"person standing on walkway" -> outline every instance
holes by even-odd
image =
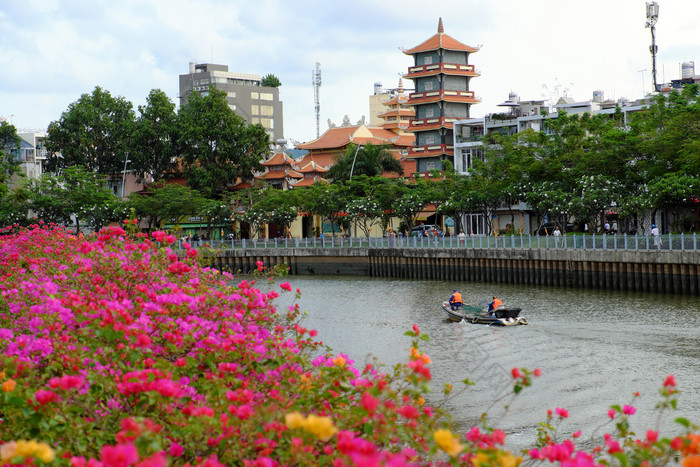
[[[555,227],[553,234],[555,241],[555,247],[558,247],[559,245],[559,239],[561,235],[561,233],[558,227]]]
[[[651,234],[654,240],[654,246],[659,247],[660,245],[660,236],[659,229],[654,225],[656,224],[652,224]]]

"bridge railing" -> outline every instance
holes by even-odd
[[[558,237],[552,236],[525,236],[521,235],[449,237],[333,237],[250,239],[236,239],[192,242],[192,247],[199,248],[205,244],[216,249],[286,248],[418,248],[423,249],[438,248],[461,249],[556,249],[593,250],[617,250],[640,251],[667,250],[698,251],[699,239],[696,233],[686,234],[665,234],[655,237],[648,235],[606,234],[572,234]]]

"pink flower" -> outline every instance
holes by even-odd
[[[536,377],[540,377],[542,373],[541,369],[537,368],[535,368],[533,372],[534,376]]]
[[[555,413],[562,418],[568,418],[569,414],[567,410],[563,408],[555,408]]]
[[[119,444],[115,446],[106,445],[101,448],[101,460],[103,463],[104,467],[126,467],[136,463],[139,459],[138,451],[133,444]]]
[[[285,282],[280,284],[280,288],[287,291],[291,291],[292,289],[291,284],[290,286],[289,282]]]
[[[519,378],[523,376],[519,368],[516,367],[511,370],[512,377],[515,379]]]
[[[664,383],[663,384],[664,387],[674,387],[676,386],[675,377],[672,375],[668,375]]]
[[[613,409],[609,409],[607,413],[609,417],[609,418],[614,419],[616,414],[616,411]]]
[[[652,430],[648,430],[646,434],[646,436],[647,440],[651,443],[655,443],[658,439],[659,432],[657,431]]]
[[[627,415],[632,415],[636,412],[636,408],[632,406],[628,405],[624,405],[623,408],[623,413]]]
[[[404,405],[400,410],[400,414],[406,418],[411,419],[417,418],[420,414],[420,413],[417,408],[411,405]]]
[[[182,446],[175,442],[173,442],[168,450],[168,454],[172,456],[173,457],[180,457],[184,453],[184,449]]]
[[[579,431],[574,432],[572,435],[573,438],[577,438],[581,436],[582,433],[581,430],[577,430]]]
[[[413,326],[413,330],[416,336],[417,336],[421,333],[420,332],[419,328],[417,324],[414,324]]]
[[[51,391],[41,390],[37,390],[34,395],[37,401],[42,405],[44,405],[50,402],[58,401],[59,399],[58,395]]]
[[[377,398],[373,397],[369,392],[364,392],[362,399],[362,406],[368,413],[372,414],[374,413],[379,402]]]

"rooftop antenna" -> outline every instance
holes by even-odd
[[[651,29],[652,44],[649,49],[652,55],[652,70],[653,90],[658,92],[658,88],[656,76],[656,55],[658,48],[655,43],[655,25],[658,19],[659,7],[656,1],[646,2],[646,13],[647,21],[645,26]]]
[[[314,105],[316,117],[316,138],[320,137],[320,104],[319,89],[321,85],[321,75],[320,62],[315,62],[315,68],[312,73],[312,82],[314,90]]]

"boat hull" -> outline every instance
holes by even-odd
[[[492,317],[488,315],[487,311],[479,307],[473,306],[464,306],[452,311],[448,302],[443,302],[442,308],[450,321],[455,322],[459,322],[464,321],[475,324],[482,324],[500,326],[528,325],[528,322],[524,317],[520,317],[521,308],[501,308],[495,311]]]

